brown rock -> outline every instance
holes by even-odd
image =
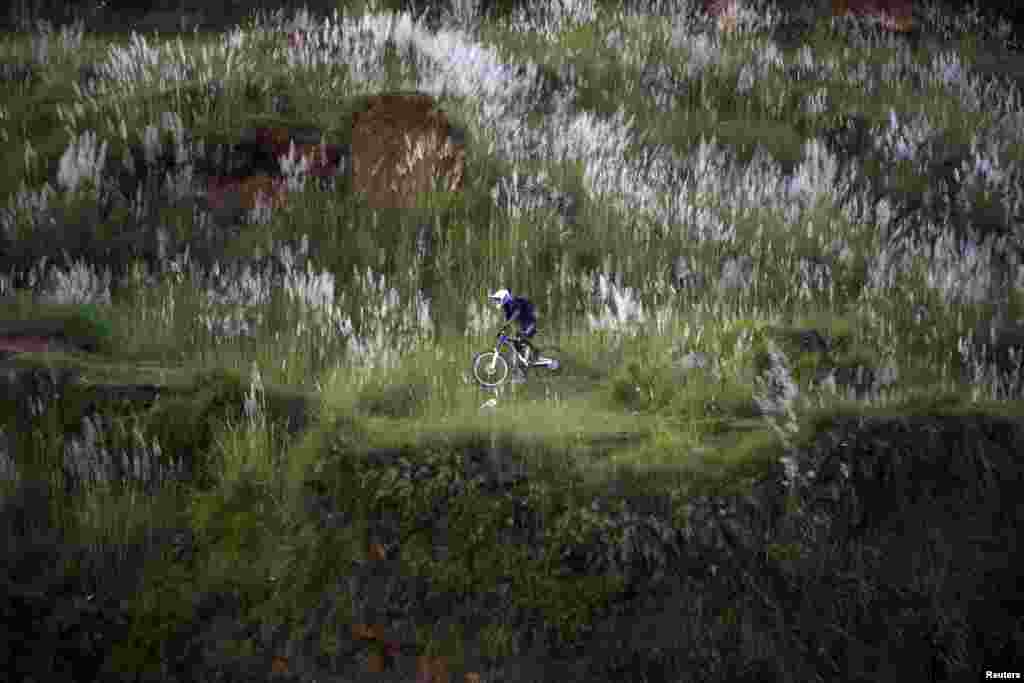
[[[273,656],[271,664],[271,673],[288,673],[289,670],[288,665],[288,658],[283,656]]]
[[[459,191],[463,185],[465,150],[444,113],[431,96],[419,93],[378,95],[370,97],[365,110],[354,114],[351,145],[352,163],[352,188],[363,195],[372,208],[413,208],[418,194],[435,189],[451,192]]]

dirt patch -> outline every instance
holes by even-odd
[[[435,189],[454,193],[463,187],[465,150],[461,136],[454,130],[445,114],[430,95],[414,94],[386,94],[369,97],[365,110],[354,113],[352,132],[352,187],[364,195],[369,205],[375,208],[411,208],[415,206],[417,195]]]

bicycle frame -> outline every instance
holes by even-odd
[[[507,334],[501,333],[498,337],[495,347],[495,357],[492,363],[492,372],[495,368],[497,363],[497,356],[500,355],[502,347],[507,347],[512,353],[514,361],[512,365],[513,368],[521,365],[525,367],[530,367],[529,360],[519,352],[512,340]]]

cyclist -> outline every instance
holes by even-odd
[[[501,307],[505,315],[506,321],[501,329],[503,330],[514,322],[518,323],[520,333],[511,340],[518,350],[529,360],[532,360],[534,350],[529,340],[536,332],[536,315],[534,305],[524,297],[514,297],[508,289],[502,288],[489,295],[489,299]]]

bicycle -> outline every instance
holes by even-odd
[[[472,366],[474,377],[481,386],[492,388],[502,385],[508,378],[512,370],[521,369],[525,377],[528,368],[537,367],[546,367],[553,372],[557,371],[560,367],[559,360],[540,355],[539,351],[535,351],[536,358],[531,360],[518,351],[511,337],[502,332],[497,335],[497,339],[494,349],[475,354]]]

